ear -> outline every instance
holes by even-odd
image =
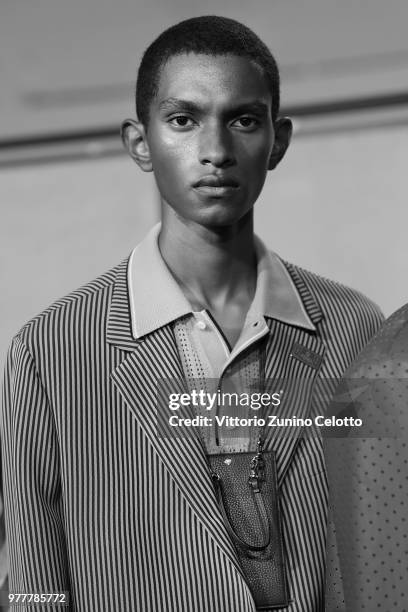
[[[273,170],[279,163],[285,154],[291,140],[293,128],[291,119],[287,117],[281,117],[276,120],[274,124],[275,136],[275,140],[269,162],[268,170]]]
[[[153,169],[151,160],[149,147],[146,136],[146,131],[144,125],[138,121],[130,119],[123,120],[121,127],[121,135],[122,141],[131,158],[135,161],[142,170],[146,172],[151,172]]]

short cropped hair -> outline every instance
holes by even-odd
[[[220,55],[232,55],[246,57],[254,62],[262,69],[272,96],[272,107],[271,112],[273,121],[277,119],[280,103],[280,82],[279,71],[276,61],[268,48],[253,31],[246,26],[230,18],[215,16],[201,16],[182,21],[167,29],[154,40],[144,53],[139,67],[136,86],[136,110],[139,121],[148,127],[150,106],[158,91],[161,72],[162,68],[171,57],[187,53],[203,54],[215,56]]]

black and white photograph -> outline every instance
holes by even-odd
[[[407,612],[408,606],[408,281],[406,180],[408,152],[408,4],[402,0],[221,1],[207,0],[98,1],[6,0],[0,7],[0,240],[1,266],[0,366],[1,370],[0,454],[0,612],[57,610],[73,612]]]

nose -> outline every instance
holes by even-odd
[[[221,125],[207,126],[202,130],[200,137],[200,149],[199,151],[200,163],[204,165],[211,165],[218,168],[231,166],[235,163],[235,159],[233,151],[233,145],[231,135],[226,127]]]

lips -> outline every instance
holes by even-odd
[[[196,193],[205,198],[217,199],[224,198],[229,198],[236,193],[240,186],[236,180],[228,177],[213,175],[207,175],[203,177],[193,186]]]
[[[239,187],[239,183],[235,179],[213,175],[208,175],[203,177],[196,183],[194,185],[195,188],[205,187],[214,188],[235,188]]]

